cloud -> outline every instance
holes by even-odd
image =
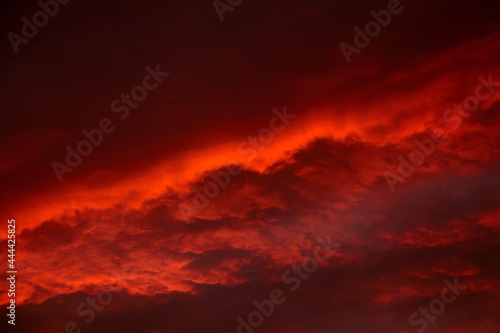
[[[500,79],[497,2],[459,4],[445,0],[405,3],[406,10],[348,67],[337,44],[352,37],[354,26],[366,21],[370,11],[385,3],[367,2],[341,4],[333,2],[284,3],[245,2],[221,24],[210,3],[201,6],[180,1],[124,6],[120,3],[72,2],[15,57],[5,51],[0,52],[5,90],[1,152],[0,179],[4,185],[0,206],[5,215],[17,221],[19,279],[17,300],[19,332],[61,332],[68,321],[75,321],[86,332],[236,332],[237,320],[255,310],[253,300],[265,300],[275,288],[285,290],[287,299],[258,330],[262,332],[411,332],[407,317],[439,296],[445,278],[458,277],[468,288],[425,332],[493,332],[500,329],[496,316],[500,298],[496,262],[499,255],[499,91],[495,92],[454,131],[442,114],[474,92],[480,75]],[[117,129],[61,184],[50,166],[53,160],[64,161],[66,145],[74,146],[82,138],[81,130],[95,128],[102,117],[114,117]],[[172,75],[122,122],[110,110],[110,102],[142,81],[145,66],[158,63]],[[449,137],[392,193],[383,174],[397,171],[400,155],[406,157],[417,148],[415,140],[429,138],[434,128],[442,128]],[[210,173],[222,171],[233,160],[243,171],[186,225],[178,204],[192,204],[193,188],[201,189],[212,180]],[[238,152],[238,145],[268,125],[274,108],[285,106],[297,116],[253,161]],[[281,279],[284,272],[312,255],[318,238],[329,236],[342,246],[293,292]],[[130,279],[127,287],[88,326],[75,308],[114,281],[113,271],[126,272]],[[12,18],[2,19],[5,29],[19,29],[19,19],[31,10],[30,5],[11,5]],[[7,248],[4,234],[0,246]]]

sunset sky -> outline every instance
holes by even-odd
[[[41,0],[59,7],[33,37],[23,38],[23,16],[33,23],[33,15],[42,9],[37,1],[4,0],[0,6],[0,23],[4,37],[0,47],[2,106],[0,152],[2,281],[0,285],[1,331],[24,333],[366,333],[500,333],[500,5],[498,1],[400,0],[399,11],[363,48],[356,46],[356,26],[361,29],[392,1],[293,1],[233,0],[124,2],[120,1]],[[7,225],[7,220],[16,219],[16,326],[8,324]],[[263,322],[254,328],[248,316],[277,289],[285,299],[269,316],[259,314]],[[412,315],[432,304],[446,304],[438,315]],[[340,43],[358,48],[347,60]],[[11,32],[27,41],[13,46]],[[106,300],[92,308],[88,299]],[[306,275],[306,262],[318,264]],[[463,287],[455,293],[448,286],[454,283]],[[442,293],[455,299],[445,303]],[[92,141],[84,133],[94,133]]]

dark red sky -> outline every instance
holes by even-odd
[[[20,35],[23,15],[29,18],[40,9],[36,1],[4,1],[1,6],[0,24],[5,37],[0,45],[2,108],[0,152],[0,209],[3,219],[17,219],[18,308],[15,329],[2,320],[2,331],[62,333],[67,322],[75,321],[83,332],[118,333],[237,332],[238,319],[256,310],[252,302],[266,300],[274,289],[284,290],[287,300],[254,332],[341,333],[418,332],[408,321],[409,316],[440,296],[445,279],[468,286],[426,329],[425,333],[500,333],[499,259],[500,253],[500,88],[493,86],[470,117],[448,112],[463,122],[446,122],[445,112],[476,92],[480,76],[500,83],[500,8],[497,1],[402,0],[403,9],[348,65],[339,47],[340,42],[353,43],[355,25],[362,27],[372,19],[369,11],[387,8],[387,1],[244,1],[220,21],[211,1],[71,1],[15,53],[7,37],[9,31]],[[95,129],[103,118],[111,119],[116,128],[60,183],[51,165],[55,161],[64,163],[67,145],[74,148],[84,137],[80,131]],[[401,156],[407,158],[417,147],[414,140],[427,140],[438,127],[449,137],[392,192],[383,174],[397,174]],[[242,169],[207,207],[192,214],[190,224],[185,221],[178,205],[193,205],[194,188],[201,190],[212,180],[209,173],[222,171],[234,160]],[[113,101],[143,82],[147,66],[157,67],[170,74],[123,120],[109,108]],[[295,292],[282,279],[282,273],[314,254],[318,238],[329,237],[340,245]],[[127,286],[88,324],[74,309],[115,280],[114,271],[127,273]],[[253,160],[238,150],[240,144],[260,132],[283,107],[295,116]],[[3,263],[7,264],[6,222],[0,231]],[[8,299],[4,282],[0,290],[3,316]]]

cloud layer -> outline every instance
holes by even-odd
[[[352,40],[354,26],[366,23],[370,10],[383,9],[385,2],[369,1],[353,4],[319,1],[297,4],[257,1],[240,4],[221,24],[210,2],[203,5],[174,1],[162,4],[70,3],[15,56],[8,48],[0,54],[6,93],[2,134],[0,176],[4,189],[0,206],[6,218],[17,218],[18,306],[17,332],[63,332],[67,322],[74,321],[83,332],[237,332],[238,317],[246,318],[275,288],[283,291],[286,298],[255,332],[415,332],[419,326],[409,324],[409,317],[438,297],[448,281],[457,280],[468,288],[424,329],[427,333],[499,332],[497,315],[500,304],[497,259],[500,254],[500,117],[500,89],[497,83],[481,88],[488,95],[469,116],[453,107],[475,93],[481,77],[500,82],[500,28],[493,1],[485,5],[444,1],[404,2],[405,10],[348,66],[337,44]],[[60,184],[50,164],[54,161],[64,162],[67,144],[73,147],[83,138],[81,130],[95,128],[103,117],[111,118],[117,128]],[[112,101],[142,82],[146,66],[158,64],[171,75],[122,121],[109,107]],[[319,240],[329,237],[341,246],[294,290],[283,279],[283,274],[313,255]],[[204,208],[191,213],[187,224],[178,205],[193,205],[193,197],[233,162],[242,169]],[[257,136],[284,106],[295,117],[251,158],[237,147]],[[402,158],[409,161],[418,141],[429,139],[437,128],[447,137],[408,177],[398,174]],[[88,324],[76,308],[114,283],[124,288]],[[19,29],[19,18],[36,9],[27,4],[9,5],[10,16],[2,16],[2,26],[8,31]],[[389,187],[386,171],[404,178]],[[126,284],[116,280],[116,271],[126,276]],[[4,282],[1,289],[2,304],[8,288]],[[2,233],[2,249],[8,243]]]

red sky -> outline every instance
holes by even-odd
[[[74,322],[85,332],[168,332],[237,332],[239,316],[245,318],[275,289],[283,290],[287,299],[255,332],[329,333],[418,331],[407,318],[440,296],[445,279],[468,286],[426,329],[427,333],[500,333],[500,291],[498,258],[500,254],[500,25],[497,2],[402,1],[404,8],[348,65],[339,47],[340,42],[353,43],[354,28],[371,20],[370,11],[387,8],[387,1],[331,2],[244,1],[220,21],[211,2],[176,1],[136,3],[87,1],[64,4],[54,18],[15,53],[6,37],[0,49],[3,94],[0,150],[1,208],[4,224],[0,231],[3,271],[7,271],[7,219],[16,218],[17,304],[16,328],[2,320],[2,332],[63,332],[66,322]],[[67,144],[74,148],[84,137],[80,131],[95,129],[103,118],[111,119],[116,128],[60,183],[51,165],[54,160],[64,164]],[[123,120],[109,108],[112,101],[143,82],[147,65],[171,73]],[[448,138],[392,191],[384,176],[387,171],[397,175],[401,160],[418,148],[414,140],[428,140],[439,127]],[[194,188],[203,191],[213,172],[218,173],[233,162],[242,168],[206,207],[191,215],[190,224],[185,221],[178,205],[193,205]],[[341,244],[294,292],[282,279],[282,273],[313,255],[317,237]],[[114,272],[124,272],[128,279],[125,288],[88,324],[74,309],[116,280]],[[252,159],[237,147],[259,133],[284,108],[295,117]],[[7,1],[2,5],[0,21],[4,34],[21,32],[23,16],[31,17],[39,8],[35,1]],[[469,116],[451,113],[460,123],[442,117],[455,105],[476,94],[477,87],[489,76],[499,84],[481,88],[487,95]],[[8,284],[1,282],[0,301],[5,312]]]

